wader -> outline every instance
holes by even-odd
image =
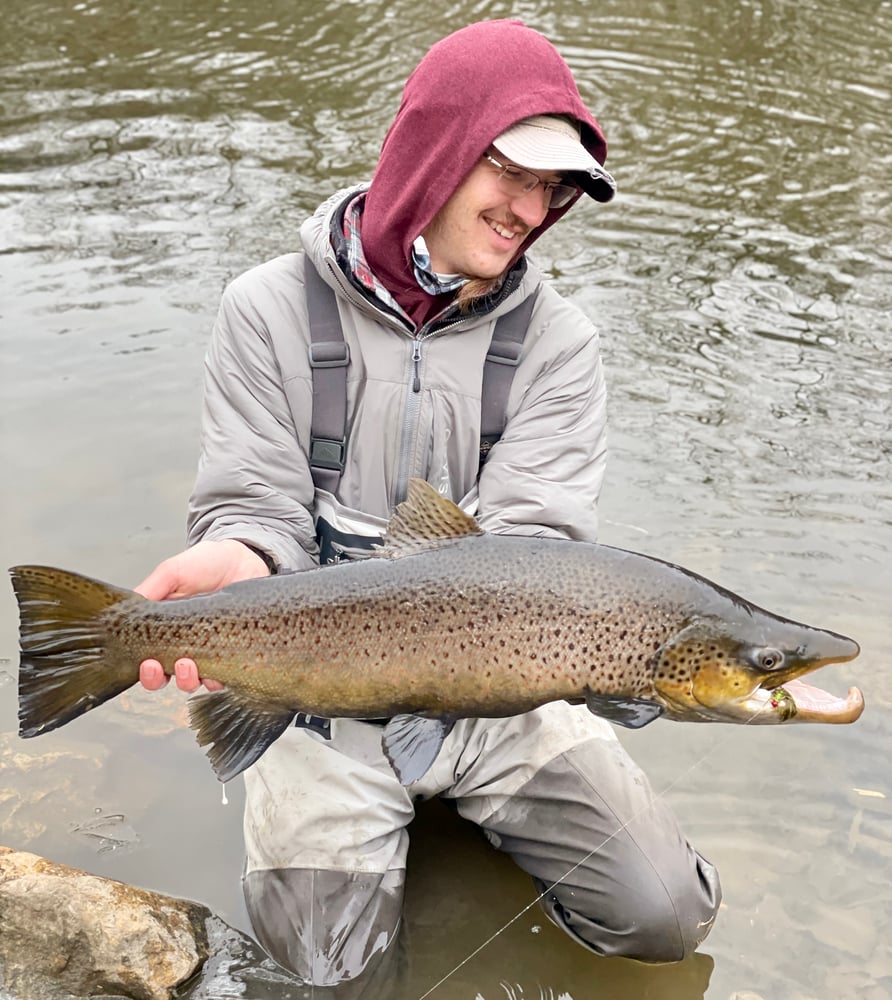
[[[460,816],[477,823],[494,846],[510,855],[531,877],[538,892],[561,880],[541,901],[547,916],[580,944],[599,955],[618,955],[646,961],[678,961],[693,951],[709,932],[721,898],[716,870],[687,843],[664,799],[656,799],[644,775],[626,754],[608,723],[590,714],[585,707],[559,702],[510,718],[458,720],[431,769],[419,782],[403,788],[380,749],[381,725],[353,720],[332,720],[330,740],[310,729],[291,727],[245,775],[247,796],[244,828],[247,856],[243,890],[256,937],[273,958],[311,984],[332,985],[357,977],[383,958],[400,928],[409,834],[415,801],[437,795],[451,800]]]

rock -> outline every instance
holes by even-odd
[[[78,997],[113,995],[134,1000],[170,1000],[174,988],[194,975],[208,956],[206,921],[211,912],[201,905],[147,891],[48,861],[35,855],[0,847],[0,997],[5,989],[17,1000],[68,994]]]

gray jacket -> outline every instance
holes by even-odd
[[[484,314],[473,314],[417,331],[359,291],[338,266],[332,244],[333,216],[357,188],[329,199],[301,228],[302,247],[336,293],[341,322],[349,349],[346,465],[336,499],[345,506],[385,520],[404,495],[409,477],[421,477],[476,514],[484,530],[594,540],[597,524],[595,509],[605,467],[606,396],[597,332],[582,312],[542,282],[541,273],[529,261],[518,285]],[[200,460],[189,512],[189,540],[236,538],[269,553],[280,567],[305,570],[318,561],[314,522],[314,489],[308,462],[312,392],[302,254],[292,252],[261,265],[236,278],[224,292],[207,356]],[[540,286],[540,290],[508,399],[506,431],[492,449],[478,478],[482,369],[496,319]],[[412,387],[417,368],[421,389]]]

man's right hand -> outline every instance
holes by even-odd
[[[141,583],[135,588],[136,592],[149,599],[158,601],[213,592],[233,582],[267,576],[270,572],[263,560],[245,544],[233,539],[203,541],[164,561]],[[200,677],[195,662],[187,657],[176,660],[174,667],[178,688],[191,693],[204,683],[208,690],[219,690],[223,685],[216,681]],[[159,661],[148,658],[140,666],[140,681],[147,690],[158,690],[166,685],[170,679]]]

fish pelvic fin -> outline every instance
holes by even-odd
[[[388,525],[381,554],[388,558],[394,558],[431,549],[458,539],[483,533],[475,519],[461,510],[456,504],[442,496],[426,481],[418,479],[409,479],[407,500],[398,505]]]
[[[403,714],[395,716],[387,723],[382,738],[382,747],[401,784],[406,786],[420,779],[429,769],[438,755],[446,738],[454,726],[454,720],[435,718],[426,718],[414,715]]]
[[[229,781],[258,760],[274,741],[281,736],[292,722],[296,713],[294,708],[264,701],[238,689],[226,688],[219,691],[195,695],[189,699],[190,726],[196,730],[199,746],[208,747],[207,753],[218,779],[223,782]]]
[[[124,600],[137,597],[132,592],[81,575],[50,567],[24,565],[13,567],[10,572],[20,614],[19,720],[21,737],[29,738],[56,729],[126,690],[138,680],[138,663],[117,662],[107,654],[107,628],[102,616],[106,609]]]

